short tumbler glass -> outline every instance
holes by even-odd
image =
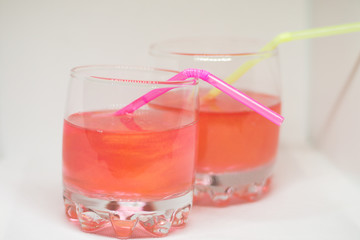
[[[211,100],[204,100],[204,96],[213,88],[208,85],[200,82],[199,147],[194,197],[195,204],[215,206],[232,204],[257,200],[267,192],[271,181],[273,165],[276,157],[278,143],[279,127],[225,94],[221,94]],[[204,69],[225,80],[229,76],[245,62],[260,58],[265,58],[248,71],[232,85],[269,108],[279,113],[281,108],[279,72],[277,57],[277,50],[269,52],[256,52],[265,44],[254,41],[235,38],[194,38],[173,40],[157,43],[150,47],[150,53],[154,58],[156,67],[170,67],[177,70],[182,70],[190,67]]]
[[[63,133],[63,180],[66,215],[71,220],[78,221],[83,231],[92,232],[106,228],[113,229],[116,237],[122,238],[152,236],[164,236],[174,227],[182,227],[187,220],[192,204],[195,168],[198,107],[197,90],[197,78],[179,82],[167,82],[167,80],[178,72],[168,70],[125,66],[85,66],[74,68],[71,72],[71,79],[69,87]],[[115,112],[151,90],[160,88],[172,88],[168,92],[130,114],[116,115]],[[100,232],[109,233],[108,229]]]

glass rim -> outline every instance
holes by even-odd
[[[235,51],[237,50],[231,51],[226,51],[218,53],[204,53],[192,51],[175,51],[167,50],[163,45],[171,43],[175,43],[180,44],[185,41],[193,41],[195,42],[201,40],[200,38],[176,38],[174,39],[170,39],[163,41],[152,43],[149,47],[149,53],[154,56],[168,56],[201,57],[227,57],[225,56],[233,57],[256,56],[268,54],[275,55],[278,51],[277,46],[274,50],[266,51]],[[222,37],[220,38],[215,38],[218,40],[227,40],[246,41],[244,40],[256,41],[256,39],[240,38]]]
[[[105,69],[112,69],[112,70],[116,69],[125,71],[128,70],[133,71],[152,72],[173,73],[175,77],[175,75],[179,73],[179,71],[161,68],[145,66],[121,65],[115,65],[107,64],[99,65],[93,64],[95,65],[83,65],[74,67],[70,70],[70,74],[72,78],[77,78],[76,74],[78,74],[82,71],[88,70]],[[185,80],[170,81],[150,80],[143,79],[115,78],[108,77],[94,76],[94,74],[89,74],[89,76],[85,76],[85,78],[89,78],[93,80],[108,82],[110,81],[114,83],[114,82],[131,83],[135,84],[154,85],[197,85],[200,81],[196,78],[189,78]]]

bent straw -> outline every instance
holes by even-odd
[[[184,80],[188,78],[197,78],[203,80],[207,82],[226,94],[240,102],[269,120],[278,125],[282,124],[284,118],[279,114],[264,106],[240,91],[227,83],[208,72],[204,70],[196,69],[186,69],[167,81]],[[134,112],[137,109],[175,87],[168,88],[158,89],[153,90],[137,99],[128,105],[121,109],[116,112],[115,111],[115,115],[121,115]]]
[[[279,44],[290,41],[311,38],[323,37],[333,35],[343,34],[348,33],[360,31],[360,22],[354,23],[341,25],[318,28],[292,32],[288,32],[280,34],[262,48],[259,52],[264,52],[264,54],[259,58],[253,59],[246,62],[242,65],[234,72],[228,77],[224,80],[228,83],[231,84],[237,81],[241,77],[250,69],[258,63],[270,56],[270,54],[266,52],[274,50]],[[207,93],[203,98],[205,100],[213,99],[222,92],[214,88]]]

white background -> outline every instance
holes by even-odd
[[[281,32],[360,21],[360,2],[356,0],[292,0],[251,0],[216,0],[212,1],[198,0],[131,0],[87,0],[39,1],[0,0],[0,195],[0,209],[1,213],[0,238],[9,239],[36,239],[54,234],[59,239],[88,237],[67,223],[63,218],[61,198],[61,161],[62,121],[69,71],[74,66],[92,64],[116,64],[149,65],[148,46],[153,42],[185,36],[241,36],[270,40]],[[187,228],[174,234],[174,239],[205,239],[218,236],[223,231],[228,238],[281,239],[290,239],[300,227],[306,232],[292,239],[318,239],[322,237],[329,239],[339,239],[341,235],[348,239],[360,239],[359,209],[356,202],[360,195],[359,134],[360,73],[356,71],[352,80],[347,80],[358,58],[360,50],[360,33],[348,35],[286,43],[279,47],[285,122],[281,135],[282,148],[276,172],[275,190],[268,198],[252,205],[235,206],[224,210],[199,208],[193,212],[193,220]],[[223,227],[211,214],[227,220]],[[216,226],[222,226],[224,230],[215,231]],[[102,238],[95,235],[90,236],[95,239]],[[238,215],[246,216],[239,220]],[[334,105],[340,99],[340,104]]]

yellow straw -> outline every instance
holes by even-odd
[[[323,37],[332,35],[336,35],[354,32],[360,31],[360,22],[354,23],[327,27],[311,29],[300,31],[283,33],[274,38],[274,39],[263,47],[259,52],[264,52],[264,54],[258,58],[247,61],[228,77],[224,80],[228,83],[231,84],[237,81],[241,77],[250,69],[258,63],[270,56],[270,53],[266,53],[273,50],[281,43],[297,40],[310,38]],[[208,100],[214,98],[222,92],[215,88],[206,93],[208,94],[204,96],[204,100]]]

